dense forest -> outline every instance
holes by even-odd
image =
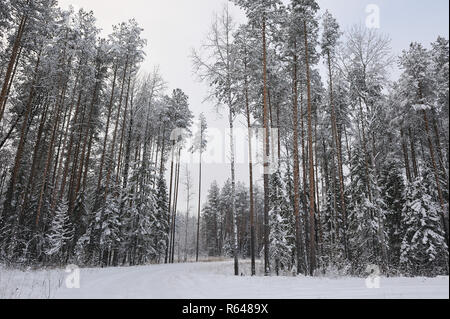
[[[9,0],[0,2],[0,262],[15,265],[63,265],[71,262],[79,265],[110,266],[186,261],[191,257],[234,257],[234,274],[240,275],[238,259],[251,258],[251,274],[301,274],[313,276],[321,272],[337,272],[344,275],[363,275],[369,265],[378,265],[385,275],[430,276],[448,274],[449,40],[436,35],[437,40],[430,44],[413,43],[397,57],[392,53],[389,36],[360,24],[344,31],[330,12],[321,10],[315,0],[291,0],[288,6],[279,0],[232,0],[246,12],[247,22],[238,26],[226,7],[216,16],[204,45],[191,53],[194,72],[209,87],[208,98],[227,114],[231,142],[229,146],[230,178],[222,187],[216,183],[209,186],[206,204],[201,202],[201,159],[198,190],[180,159],[182,152],[196,153],[201,157],[209,142],[207,123],[202,113],[197,121],[189,107],[188,96],[179,88],[167,94],[167,85],[157,69],[147,75],[139,71],[147,41],[141,38],[142,28],[133,20],[118,24],[110,35],[102,39],[92,12],[60,9],[55,0]],[[249,154],[248,185],[236,182],[234,131],[238,118],[244,118],[248,129],[247,139]],[[255,146],[254,134],[256,128],[263,128],[264,135]],[[177,199],[183,190],[187,196],[186,211]],[[195,204],[194,192],[198,195],[197,213],[190,215],[190,207]],[[261,163],[251,156],[254,150],[260,150]],[[390,75],[395,67],[401,72],[395,80]],[[195,124],[198,133],[187,138]],[[263,164],[264,174],[254,168]],[[262,272],[256,265],[261,258]]]
[[[104,265],[135,264],[165,261],[169,224],[167,190],[164,174],[169,150],[171,130],[176,127],[190,127],[193,117],[189,109],[187,95],[180,89],[173,90],[171,95],[164,95],[166,84],[157,70],[147,75],[137,73],[144,58],[143,49],[147,42],[141,38],[142,28],[133,20],[118,24],[107,38],[101,38],[92,12],[81,11],[64,11],[58,8],[55,1],[2,1],[0,9],[2,42],[0,72],[2,76],[1,107],[1,173],[2,212],[0,223],[1,258],[8,262],[33,263],[65,263],[74,259],[81,264]]]

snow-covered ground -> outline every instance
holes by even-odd
[[[360,278],[345,278],[269,277],[254,277],[244,276],[236,277],[232,275],[233,270],[232,261],[223,262],[194,263],[99,269],[80,269],[80,288],[68,289],[66,285],[66,279],[69,274],[61,270],[46,270],[25,272],[0,268],[0,298],[73,298],[78,299],[95,298],[180,299],[286,299],[353,298],[371,299],[369,298],[392,298],[399,299],[418,298],[423,299],[430,298],[449,299],[449,277],[427,278],[381,278],[379,289],[367,289],[365,280]],[[248,261],[242,261],[241,266],[244,273],[248,272],[249,265]]]

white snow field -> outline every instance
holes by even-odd
[[[338,278],[280,277],[267,277],[233,276],[233,261],[223,262],[193,263],[97,269],[80,269],[80,288],[66,288],[66,279],[68,274],[61,270],[24,271],[0,269],[0,298],[36,298],[79,299],[126,299],[130,298],[141,299],[339,299],[444,299],[449,299],[449,277],[425,278],[381,278],[379,289],[368,289],[364,279],[342,277]],[[242,261],[240,266],[244,273],[248,273],[249,261]]]

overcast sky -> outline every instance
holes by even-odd
[[[223,131],[227,125],[225,116],[221,118],[216,114],[212,102],[203,103],[208,88],[206,84],[198,83],[192,72],[192,66],[190,55],[192,48],[198,48],[202,43],[210,27],[213,13],[220,11],[226,0],[59,0],[60,6],[66,8],[72,4],[76,9],[81,7],[87,10],[93,10],[97,19],[97,23],[105,35],[112,31],[112,25],[135,18],[144,30],[143,37],[149,41],[146,50],[147,58],[142,67],[143,71],[150,71],[158,65],[164,78],[168,83],[169,89],[180,88],[190,97],[191,108],[196,116],[203,111],[207,117],[209,128]],[[448,38],[449,20],[449,0],[434,0],[430,1],[416,0],[318,0],[322,12],[327,8],[337,19],[343,30],[354,24],[363,23],[367,18],[366,7],[370,4],[376,4],[380,9],[380,30],[391,37],[393,53],[399,55],[413,40],[428,45],[440,35]],[[222,185],[230,175],[229,164],[203,164],[203,179],[202,202],[206,197],[207,191],[211,182],[216,179]],[[237,164],[237,177],[239,181],[248,182],[248,164]],[[198,173],[197,165],[189,165],[193,177],[194,191],[197,197]],[[231,11],[236,21],[241,22],[245,21],[243,13],[237,8],[230,4]],[[180,184],[179,210],[185,212],[184,190]],[[197,199],[191,203],[193,213],[197,211]]]

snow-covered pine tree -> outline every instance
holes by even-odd
[[[65,202],[61,202],[57,207],[54,215],[51,222],[51,227],[46,239],[47,239],[45,253],[51,261],[62,264],[67,261],[68,246],[70,246],[73,238],[74,232],[73,226],[70,220],[68,213],[68,204]]]
[[[292,242],[290,236],[290,220],[286,213],[288,204],[284,186],[279,171],[271,175],[270,184],[270,201],[271,209],[269,213],[270,221],[270,227],[271,231],[269,240],[270,244],[269,250],[271,259],[272,269],[278,276],[282,271],[286,271],[290,269],[292,265],[292,252],[293,248],[291,245]]]
[[[221,254],[220,233],[220,228],[221,224],[220,219],[220,188],[215,180],[211,185],[208,192],[207,201],[203,208],[202,220],[203,220],[205,238],[206,250],[209,256],[218,256]]]
[[[381,242],[379,234],[380,228],[380,223],[385,223],[386,213],[386,206],[381,198],[371,198],[367,189],[368,180],[373,181],[373,169],[366,170],[366,165],[364,156],[363,147],[359,146],[353,153],[352,166],[352,173],[353,179],[349,188],[352,200],[349,206],[349,224],[348,226],[349,246],[351,254],[350,259],[352,266],[352,272],[355,274],[363,274],[368,264],[372,264],[381,265],[382,257],[381,245],[387,245],[387,242]],[[383,238],[387,238],[387,234],[384,234]]]
[[[414,182],[407,185],[404,196],[405,204],[402,213],[402,217],[403,237],[401,247],[400,263],[406,273],[412,276],[423,276],[444,274],[448,274],[448,248],[445,241],[445,235],[442,224],[440,206],[435,186],[433,180],[433,174],[429,168],[425,168],[422,174]]]
[[[402,211],[404,204],[404,200],[403,198],[405,186],[402,170],[401,162],[396,158],[394,154],[387,154],[389,156],[383,164],[380,174],[380,183],[381,195],[386,205],[386,229],[388,236],[389,246],[389,264],[398,270],[400,256],[401,242],[403,237],[401,225]]]
[[[428,146],[428,155],[427,162],[431,164],[432,171],[435,177],[435,183],[441,208],[440,212],[443,215],[445,236],[448,244],[449,236],[449,219],[446,199],[444,197],[443,184],[441,180],[441,173],[445,173],[445,168],[439,169],[439,155],[434,144],[431,130],[432,116],[435,111],[434,101],[435,99],[435,93],[433,87],[433,77],[431,65],[431,53],[420,43],[414,42],[410,44],[409,50],[404,50],[402,55],[399,61],[399,65],[403,72],[400,79],[403,88],[405,111],[412,113],[415,116],[422,118],[421,125],[424,129],[422,137]],[[448,187],[448,180],[445,182]]]
[[[96,219],[97,223],[97,230],[99,234],[98,241],[99,261],[102,266],[111,266],[113,249],[119,245],[121,241],[119,213],[120,205],[120,201],[116,196],[109,194],[104,205],[97,213]]]
[[[168,205],[168,199],[167,188],[165,179],[158,179],[157,193],[155,198],[156,202],[156,211],[155,218],[156,222],[155,229],[157,232],[154,237],[154,243],[156,250],[158,253],[158,261],[166,249],[167,241],[169,234],[169,226],[167,222],[169,216]]]

